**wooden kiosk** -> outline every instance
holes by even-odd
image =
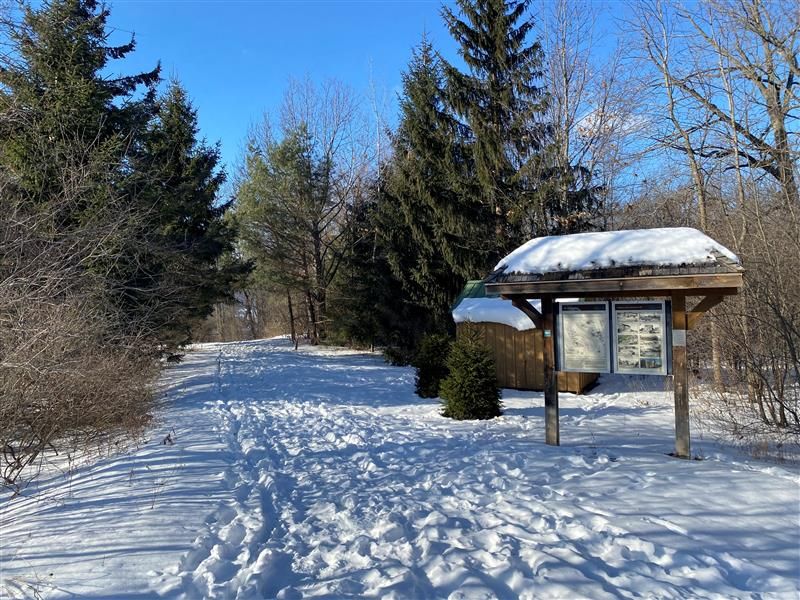
[[[498,387],[510,389],[544,391],[544,340],[542,330],[534,325],[529,318],[498,296],[490,297],[486,295],[483,280],[470,280],[453,305],[452,316],[456,324],[456,335],[460,337],[467,326],[478,330],[493,358]],[[599,374],[592,372],[564,372],[558,372],[558,391],[579,394],[596,382]]]
[[[667,298],[671,300],[671,371],[674,382],[675,422],[675,455],[682,458],[691,458],[689,415],[686,332],[694,327],[703,314],[729,296],[737,294],[743,285],[743,270],[734,254],[697,230],[686,228],[665,228],[625,231],[576,234],[533,239],[504,258],[485,282],[487,292],[499,294],[528,316],[544,334],[544,390],[547,445],[560,444],[556,351],[559,333],[555,318],[555,299],[566,297],[596,299]],[[541,312],[535,308],[528,299],[541,299]],[[700,298],[689,310],[687,299],[691,297]]]

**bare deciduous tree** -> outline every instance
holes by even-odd
[[[16,486],[36,473],[32,468],[51,453],[90,447],[140,431],[148,420],[152,399],[150,384],[158,370],[149,333],[128,322],[122,327],[122,315],[110,300],[105,269],[114,264],[119,248],[117,240],[141,218],[124,203],[118,202],[112,187],[107,188],[108,202],[86,222],[64,230],[53,226],[54,213],[79,202],[90,185],[96,192],[98,170],[109,167],[102,156],[92,158],[92,146],[76,148],[76,160],[67,162],[58,186],[62,193],[41,203],[32,202],[16,190],[12,173],[0,170],[0,374],[0,484]]]
[[[717,386],[720,400],[712,412],[725,418],[738,435],[765,430],[800,433],[798,417],[800,372],[798,359],[800,304],[797,299],[800,276],[792,265],[800,254],[799,199],[797,182],[798,134],[795,124],[800,114],[796,85],[800,50],[800,8],[789,3],[754,0],[712,0],[686,5],[657,0],[636,4],[637,27],[646,57],[655,68],[654,84],[666,100],[663,110],[668,128],[659,139],[662,148],[683,154],[698,213],[696,224],[735,249],[747,270],[745,292],[710,315],[703,332],[710,337],[715,380],[731,387]]]
[[[307,80],[291,83],[285,96],[276,137],[268,124],[251,139],[249,161],[239,187],[237,212],[246,246],[257,261],[264,262],[274,282],[304,294],[311,341],[316,344],[325,336],[328,290],[338,271],[343,255],[347,207],[361,199],[368,189],[373,148],[357,102],[351,92],[337,82],[327,82],[319,87]]]
[[[557,0],[543,3],[541,28],[546,65],[544,77],[548,94],[548,110],[545,117],[553,132],[555,162],[559,172],[570,173],[581,167],[583,171],[583,185],[593,187],[600,200],[600,226],[605,229],[611,227],[615,182],[623,176],[631,158],[626,142],[637,130],[631,82],[624,77],[622,55],[618,48],[606,53],[600,51],[604,34],[600,29],[601,7],[590,1],[575,2]],[[568,191],[562,184],[560,192],[565,205]]]

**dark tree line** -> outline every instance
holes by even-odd
[[[192,327],[210,314],[213,305],[230,294],[231,284],[244,268],[222,260],[233,248],[234,232],[222,219],[228,205],[218,199],[225,176],[219,167],[219,149],[198,139],[197,117],[185,90],[175,81],[159,94],[160,67],[132,75],[108,75],[124,68],[125,58],[135,50],[135,40],[116,46],[109,43],[108,9],[93,0],[53,0],[39,4],[22,3],[18,11],[3,13],[0,64],[0,398],[0,442],[3,483],[13,483],[22,469],[48,449],[100,439],[119,429],[135,429],[146,421],[152,392],[149,385],[160,355],[190,341]]]
[[[548,95],[542,84],[544,55],[540,43],[532,39],[534,22],[530,1],[509,2],[488,0],[473,2],[458,1],[458,12],[444,8],[442,14],[467,69],[463,71],[441,57],[425,38],[415,50],[403,81],[399,125],[391,137],[393,154],[385,167],[385,184],[378,189],[374,221],[376,243],[407,304],[418,307],[425,316],[421,326],[401,333],[401,340],[408,349],[416,347],[422,331],[446,331],[452,328],[449,308],[467,279],[484,277],[501,257],[531,237],[586,230],[599,200],[590,190],[577,191],[572,182],[565,183],[574,173],[559,171],[553,127],[548,116]]]
[[[544,56],[540,44],[534,40],[531,1],[458,1],[458,12],[445,7],[442,16],[459,47],[465,71],[444,60],[426,38],[414,49],[399,98],[399,125],[390,135],[390,157],[377,157],[378,169],[365,162],[357,192],[351,191],[336,219],[330,222],[323,243],[331,252],[323,262],[302,261],[302,278],[325,271],[325,260],[336,265],[336,276],[314,285],[294,286],[316,311],[307,312],[314,342],[324,325],[333,340],[392,347],[397,360],[407,361],[424,332],[451,330],[450,306],[468,278],[483,278],[503,255],[533,236],[579,231],[590,227],[598,200],[593,188],[577,184],[578,177],[591,177],[578,165],[562,165],[548,114],[548,95],[541,85]],[[278,154],[252,146],[239,194],[242,229],[257,239],[262,265],[277,260],[284,275],[295,271],[274,246],[287,243],[286,231],[297,231],[313,247],[314,230],[300,223],[278,228],[282,236],[266,235],[255,216],[286,210],[295,217],[303,213],[281,196],[279,181],[261,182],[258,165],[285,182],[305,171],[304,186],[289,186],[295,193],[305,189],[309,198],[314,198],[314,169],[309,167],[286,173]],[[299,131],[285,131],[275,147],[283,149],[293,144]],[[324,286],[329,301],[324,308],[316,300]],[[300,123],[300,134],[308,135],[307,123]],[[306,248],[296,241],[289,248]]]

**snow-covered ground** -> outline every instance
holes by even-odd
[[[755,461],[720,448],[695,433],[693,450],[705,457],[699,462],[668,458],[673,444],[671,400],[660,379],[609,378],[587,396],[561,395],[561,447],[544,446],[542,394],[505,391],[505,416],[489,422],[455,422],[439,417],[437,403],[414,396],[412,370],[387,366],[379,356],[306,347],[295,353],[284,340],[204,345],[164,375],[168,404],[148,441],[135,451],[78,468],[70,476],[52,475],[20,498],[0,497],[0,596],[35,598],[449,598],[797,598],[800,593],[800,478],[795,467]],[[162,443],[168,433],[175,445]]]

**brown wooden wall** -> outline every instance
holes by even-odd
[[[544,387],[543,333],[540,329],[521,331],[507,325],[495,323],[471,323],[470,325],[479,329],[483,334],[485,342],[493,354],[495,360],[498,385],[504,388],[541,391]],[[559,391],[580,393],[597,379],[598,375],[594,373],[573,373],[559,372]],[[457,332],[461,331],[463,324],[457,324]]]

